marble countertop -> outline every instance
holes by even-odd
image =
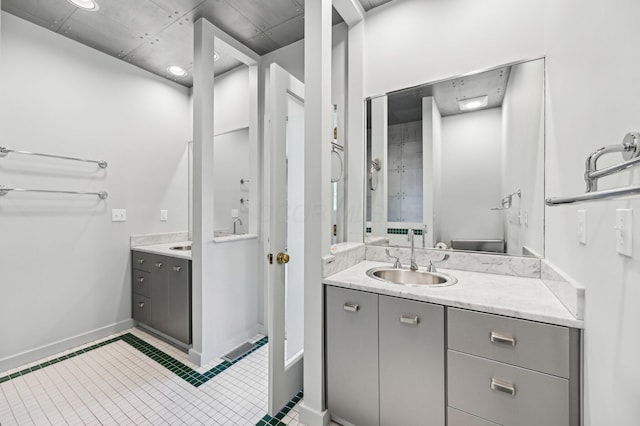
[[[324,284],[372,292],[380,294],[462,308],[512,317],[577,328],[584,328],[584,323],[573,316],[545,285],[540,279],[438,268],[438,272],[451,275],[458,279],[458,284],[444,287],[421,287],[400,285],[372,279],[365,274],[369,268],[384,266],[391,267],[391,263],[383,262],[364,261],[352,267],[322,279]]]
[[[170,250],[171,247],[187,245],[191,245],[191,241],[182,241],[178,242],[174,242],[155,244],[132,247],[131,250],[174,257],[179,258],[191,260],[191,250],[186,251],[180,250]]]

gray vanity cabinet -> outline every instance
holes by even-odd
[[[333,419],[343,424],[366,425],[444,425],[445,411],[444,392],[445,386],[444,307],[437,305],[328,286],[326,293],[326,364],[327,406]]]
[[[568,425],[576,426],[580,425],[580,337],[579,330],[553,325],[448,307],[448,384],[449,426],[471,426],[489,424],[508,426]]]
[[[327,287],[326,298],[326,366],[327,406],[333,418],[341,423],[347,422],[356,425],[379,425],[378,384],[378,295],[359,291],[333,287]]]
[[[380,425],[408,425],[441,426],[445,424],[445,403],[444,399],[445,379],[445,327],[443,306],[379,295],[379,369],[380,391]]]
[[[133,318],[141,324],[172,339],[184,345],[189,345],[191,341],[191,266],[190,260],[135,251],[132,251],[132,294],[133,298],[132,311]]]

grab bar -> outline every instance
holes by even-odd
[[[636,186],[634,187],[629,187],[617,188],[599,191],[589,192],[575,196],[561,197],[550,197],[546,199],[546,206],[553,206],[583,202],[609,199],[640,194],[640,186]]]
[[[12,150],[5,147],[0,147],[0,157],[3,157],[10,153],[14,153],[21,154],[38,156],[68,160],[95,163],[101,168],[106,168],[108,164],[103,160],[91,160],[72,157],[53,155],[49,154],[37,153],[26,151],[16,150]]]
[[[616,198],[640,194],[640,186],[633,186],[597,191],[597,179],[614,174],[632,167],[640,165],[640,133],[634,132],[629,132],[624,137],[621,145],[612,145],[600,148],[590,154],[585,161],[585,170],[584,177],[586,184],[586,192],[580,195],[565,197],[550,197],[545,200],[546,206],[553,206],[581,202]],[[620,163],[598,170],[597,167],[597,161],[602,155],[614,152],[621,152],[624,161]]]
[[[87,192],[67,191],[55,190],[33,189],[14,188],[0,185],[0,196],[3,196],[13,191],[18,192],[27,192],[50,193],[70,194],[79,195],[96,195],[101,199],[105,199],[108,197],[108,193],[106,191],[94,192]]]

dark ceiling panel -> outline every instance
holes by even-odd
[[[203,3],[208,0],[178,0],[180,1],[172,0],[150,0],[154,3],[166,11],[170,13],[175,14],[181,17],[187,13],[191,11]]]
[[[261,33],[256,36],[246,41],[246,45],[255,52],[259,54],[259,55],[263,55],[277,49],[281,46],[276,43],[265,34]]]
[[[66,19],[74,13],[77,8],[66,1],[57,1],[27,0],[2,0],[2,10],[36,24],[54,31],[58,31]]]
[[[239,41],[243,42],[259,34],[260,30],[243,15],[223,0],[208,0],[186,15],[189,18],[194,22],[200,18],[204,18],[220,28]]]
[[[304,19],[303,15],[299,15],[267,31],[266,34],[276,43],[281,46],[285,46],[304,38]]]
[[[302,15],[304,11],[302,7],[294,0],[267,0],[269,2],[252,0],[232,0],[227,2],[249,20],[255,24],[260,30],[264,31],[274,27],[297,16]],[[264,3],[269,3],[267,8]]]

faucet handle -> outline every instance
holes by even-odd
[[[397,269],[401,269],[402,267],[402,266],[399,260],[399,257],[393,256],[390,253],[390,252],[388,248],[385,250],[386,255],[391,258],[395,258],[394,266],[393,267]]]

